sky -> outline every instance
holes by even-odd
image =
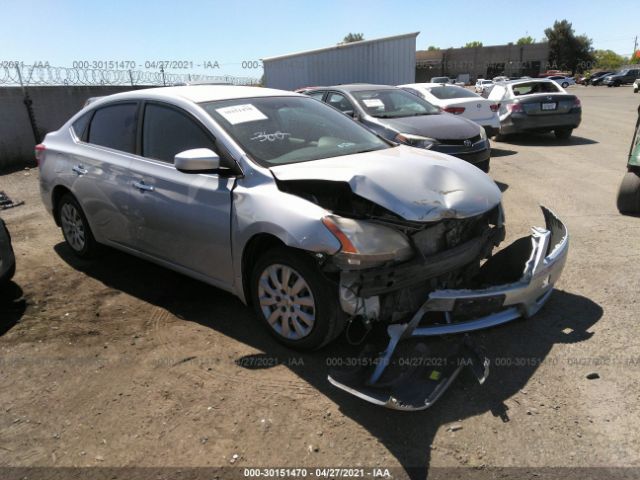
[[[372,0],[316,0],[312,2],[280,0],[169,0],[108,1],[66,0],[0,0],[0,61],[20,61],[30,66],[37,61],[55,66],[72,67],[74,62],[115,61],[135,62],[137,70],[143,70],[146,63],[162,60],[181,62],[190,68],[171,72],[260,77],[262,68],[251,68],[261,58],[335,45],[349,32],[362,33],[368,39],[419,31],[416,49],[426,49],[430,44],[441,48],[459,47],[470,41],[480,40],[485,45],[506,44],[528,34],[539,40],[556,19],[568,19],[577,33],[591,37],[595,49],[610,49],[624,55],[632,54],[635,36],[640,35],[639,8],[636,0],[601,1],[537,0],[532,2],[461,0],[448,1],[410,0],[394,1]]]

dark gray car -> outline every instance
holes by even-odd
[[[602,83],[610,87],[616,87],[622,85],[633,84],[636,79],[640,78],[640,69],[624,69],[619,71],[614,74],[609,75],[605,77]]]
[[[3,220],[0,218],[0,288],[10,281],[15,273],[15,258],[11,242],[11,238]]]
[[[395,142],[452,155],[473,164],[485,172],[489,171],[490,151],[490,144],[483,128],[474,122],[445,112],[423,99],[396,87],[380,85],[358,84],[326,87],[307,88],[303,93],[326,103],[352,117],[382,137]]]

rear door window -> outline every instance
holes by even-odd
[[[129,153],[135,153],[136,145],[137,114],[138,108],[137,103],[123,103],[103,107],[96,110],[91,121],[88,134],[88,142],[92,144],[98,145]]]
[[[172,107],[155,104],[146,104],[144,113],[142,133],[142,150],[141,154],[145,157],[159,160],[173,164],[175,155],[186,150],[201,148],[206,148],[216,151],[214,141],[206,132],[204,128],[186,114]]]
[[[322,99],[325,93],[325,91],[313,91],[306,94],[312,98],[322,101]]]
[[[354,112],[354,108],[350,101],[343,95],[339,93],[335,92],[330,92],[327,97],[326,102],[327,103],[335,108],[343,112]]]
[[[89,112],[83,115],[72,124],[72,128],[77,138],[82,141],[87,141],[88,126],[92,116],[93,112]]]

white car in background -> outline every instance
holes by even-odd
[[[485,79],[478,79],[476,82],[474,90],[475,90],[475,93],[482,94],[485,90],[486,89],[492,87],[495,83],[491,80]]]
[[[412,84],[399,85],[399,87],[424,99],[430,103],[439,107],[446,112],[466,118],[473,121],[483,127],[489,137],[498,133],[500,126],[500,120],[498,115],[500,104],[494,101],[488,100],[469,90],[459,86],[434,83],[416,83]]]
[[[553,81],[560,85],[562,88],[566,88],[571,85],[575,85],[576,83],[574,78],[572,77],[565,76],[559,75],[555,75],[553,76],[547,77],[548,79]]]

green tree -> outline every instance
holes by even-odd
[[[553,27],[545,29],[545,33],[549,46],[549,68],[563,70],[569,70],[573,74],[583,71],[590,68],[594,61],[594,53],[591,39],[584,35],[580,35],[576,36],[571,23],[566,20],[555,21]]]
[[[430,51],[436,51],[441,49],[435,46],[431,45],[429,46],[428,46],[427,50]]]
[[[535,43],[535,39],[533,37],[529,36],[525,36],[518,39],[516,43],[518,45],[527,45]]]
[[[344,37],[342,42],[339,43],[350,43],[364,40],[364,36],[363,33],[350,33]]]
[[[484,44],[480,41],[473,41],[465,44],[463,48],[471,48],[482,47],[483,45]]]
[[[600,69],[617,69],[626,62],[626,58],[622,56],[611,50],[594,50],[595,66]]]

